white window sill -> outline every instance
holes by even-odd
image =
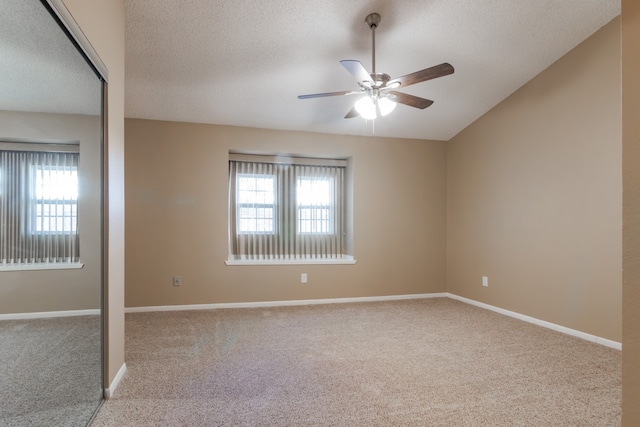
[[[340,258],[336,258],[298,259],[234,259],[230,257],[229,259],[225,261],[225,264],[230,266],[247,265],[351,265],[356,263],[356,260],[350,255],[346,255]]]
[[[7,271],[25,271],[48,270],[57,270],[78,269],[82,269],[85,265],[82,263],[43,263],[41,264],[24,264],[4,265],[0,265],[0,272]]]

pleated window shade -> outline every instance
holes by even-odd
[[[231,155],[229,165],[229,236],[230,260],[303,260],[340,258],[344,256],[345,223],[344,216],[344,193],[346,160],[281,158],[266,156]]]
[[[78,263],[80,259],[78,216],[78,164],[79,154],[75,152],[48,152],[0,150],[0,267],[7,266],[60,263]]]

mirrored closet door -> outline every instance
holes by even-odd
[[[104,123],[103,117],[106,71],[93,52],[87,52],[84,41],[60,0],[0,0],[0,173],[0,425],[21,426],[86,426],[103,400],[103,309],[104,199],[103,195]]]

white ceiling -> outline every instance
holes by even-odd
[[[296,95],[358,89],[355,79],[338,63],[342,59],[358,59],[371,72],[371,33],[363,19],[372,11],[383,15],[376,33],[376,69],[394,78],[447,61],[455,67],[455,74],[408,87],[405,92],[436,101],[431,107],[421,111],[400,104],[391,115],[375,121],[375,134],[379,136],[448,140],[620,13],[620,0],[331,0],[315,1],[289,0],[126,0],[126,116],[130,117],[343,134],[370,135],[373,125],[361,118],[343,119],[355,100],[354,96],[299,100]]]
[[[126,117],[130,117],[329,133],[448,140],[620,13],[620,0],[325,0],[316,2],[297,0],[126,0]],[[0,109],[36,111],[78,112],[96,107],[66,100],[70,94],[85,94],[97,90],[83,61],[61,41],[43,33],[46,15],[31,8],[38,0],[0,0],[3,10],[0,43]],[[355,79],[338,63],[342,59],[358,59],[371,72],[371,33],[363,19],[373,11],[383,16],[376,33],[376,70],[397,77],[447,61],[455,67],[455,74],[408,87],[403,91],[436,101],[425,111],[399,105],[393,113],[372,123],[360,118],[344,119],[357,97],[338,97],[298,100],[300,94],[359,89]],[[68,58],[81,73],[64,64],[63,58]]]

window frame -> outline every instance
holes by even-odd
[[[229,157],[229,203],[228,207],[229,251],[226,265],[263,264],[354,264],[353,256],[346,252],[347,238],[346,202],[347,190],[346,180],[348,159],[321,159],[284,156],[248,155],[230,152]],[[245,169],[238,169],[240,163],[258,163],[262,166],[269,165],[272,169],[266,168],[259,173],[276,176],[276,202],[277,218],[275,222],[276,232],[268,235],[246,234],[237,233],[237,210],[240,205],[236,198],[237,188],[236,175],[248,173]],[[337,202],[329,201],[323,204],[299,204],[298,185],[299,179],[319,179],[327,179],[331,192],[331,197],[337,198]],[[327,216],[323,221],[335,220],[337,225],[324,227],[319,231],[302,231],[300,211],[306,209],[327,209]],[[268,247],[265,251],[275,251],[266,253],[248,252],[241,248],[243,244]],[[323,169],[323,166],[332,172],[316,175],[304,173],[305,170]],[[325,246],[324,252],[315,252],[309,253],[305,246]],[[340,171],[338,175],[332,176],[336,171]],[[309,166],[313,169],[303,169]],[[240,239],[247,238],[247,242]],[[284,244],[286,249],[281,249]]]

